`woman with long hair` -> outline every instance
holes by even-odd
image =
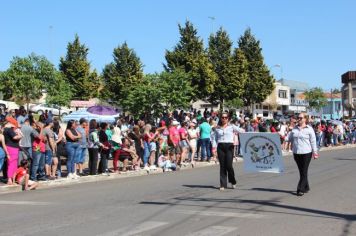
[[[75,160],[79,154],[79,150],[80,146],[79,140],[81,139],[81,136],[79,132],[77,132],[76,128],[76,122],[75,120],[72,120],[68,121],[67,126],[65,133],[66,141],[66,150],[68,158],[67,159],[67,169],[68,173],[67,178],[70,179],[76,179],[79,177],[76,175],[75,164]]]

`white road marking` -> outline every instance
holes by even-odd
[[[193,215],[210,216],[230,217],[242,218],[246,218],[259,219],[265,217],[264,215],[259,214],[243,213],[225,212],[206,211],[202,211],[186,210],[178,210],[177,213]]]
[[[238,228],[234,227],[218,226],[217,226],[212,226],[205,228],[205,229],[188,234],[190,236],[221,236],[234,231]]]
[[[123,236],[127,236],[136,235],[143,232],[151,230],[162,226],[168,224],[167,222],[150,221],[146,221],[146,222],[140,224],[133,227],[127,228],[122,228],[118,230],[113,231],[102,234],[99,236],[119,236],[117,235]],[[128,230],[130,231],[125,231]]]
[[[0,205],[31,205],[35,206],[42,205],[49,205],[52,203],[48,202],[41,202],[25,201],[4,201],[0,200]]]

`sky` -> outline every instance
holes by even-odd
[[[172,50],[179,40],[178,24],[184,24],[186,20],[191,21],[206,45],[209,35],[222,27],[227,31],[236,48],[239,38],[249,26],[260,43],[265,62],[276,79],[284,78],[308,83],[310,87],[321,87],[326,90],[341,87],[341,74],[347,71],[356,69],[356,31],[355,0],[268,0],[170,0],[32,0],[2,0],[0,4],[0,71],[6,70],[14,56],[26,57],[33,52],[46,57],[58,67],[59,59],[65,56],[67,44],[73,41],[76,33],[89,50],[88,58],[93,68],[101,72],[105,65],[113,61],[112,53],[115,48],[125,42],[134,49],[144,65],[144,73],[151,73],[163,71],[165,50]]]

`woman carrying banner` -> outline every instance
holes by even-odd
[[[308,168],[312,157],[317,160],[318,154],[317,149],[315,132],[311,126],[307,125],[308,121],[308,116],[304,113],[300,113],[298,116],[298,123],[289,134],[289,139],[293,153],[295,162],[296,162],[299,170],[300,178],[297,188],[297,196],[302,196],[310,190],[308,180]]]
[[[220,165],[220,190],[223,191],[227,186],[227,178],[232,185],[232,189],[236,188],[236,181],[233,166],[234,141],[234,132],[243,132],[243,130],[232,124],[229,124],[229,118],[228,113],[223,113],[221,114],[219,123],[215,130],[215,137],[217,145],[217,153]]]

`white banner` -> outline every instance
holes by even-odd
[[[283,163],[280,139],[279,135],[276,133],[240,133],[239,138],[240,136],[241,150],[244,161],[244,167],[245,171],[252,172],[259,172],[280,173],[284,171],[284,165]]]

